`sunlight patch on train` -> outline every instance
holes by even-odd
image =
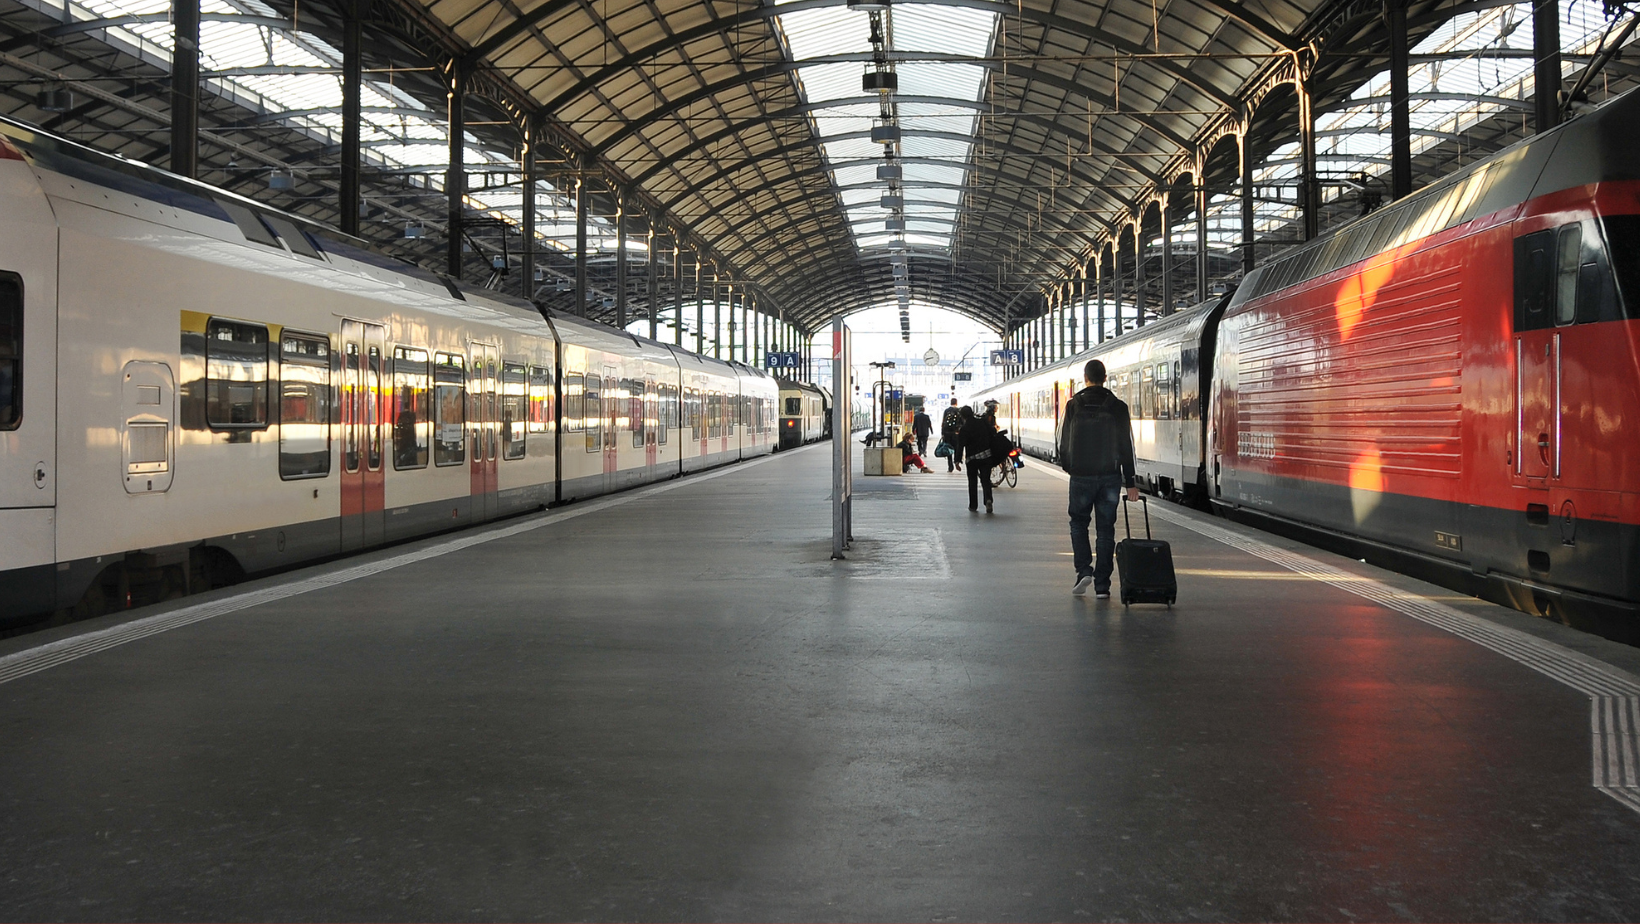
[[[1362,453],[1349,467],[1349,481],[1351,503],[1356,526],[1364,525],[1381,503],[1385,486],[1381,455],[1376,448]]]

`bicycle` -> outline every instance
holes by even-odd
[[[1018,457],[1020,452],[1017,447],[1003,457],[1002,461],[992,467],[990,476],[993,487],[1000,487],[1005,484],[1010,487],[1017,487],[1017,473],[1021,465]]]

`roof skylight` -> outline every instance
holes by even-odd
[[[983,58],[991,52],[999,17],[992,11],[934,4],[906,4],[881,13],[880,43],[874,48],[871,13],[840,7],[792,10],[775,17],[789,56],[798,65],[794,80],[810,109],[811,125],[827,163],[858,249],[862,252],[910,248],[946,252],[951,246],[961,195],[971,163],[980,102],[986,89],[986,69],[980,64],[950,59]],[[880,93],[862,89],[862,75],[891,67],[897,88]],[[886,145],[871,138],[873,126],[898,125],[900,140]],[[876,64],[835,60],[842,55],[868,55],[887,52]],[[878,178],[878,166],[899,165],[900,178]],[[883,207],[883,195],[903,196],[902,207]],[[903,221],[902,230],[890,230],[890,220]]]

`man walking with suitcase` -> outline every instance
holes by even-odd
[[[1106,369],[1097,358],[1084,365],[1085,388],[1075,394],[1065,405],[1058,445],[1058,461],[1070,476],[1069,499],[1070,531],[1077,579],[1071,593],[1083,597],[1091,585],[1098,599],[1109,599],[1115,540],[1115,521],[1121,490],[1125,487],[1129,500],[1138,500],[1129,407],[1105,387]],[[1095,523],[1097,541],[1097,563],[1089,539],[1089,519]]]

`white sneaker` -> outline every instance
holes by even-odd
[[[1097,600],[1106,600],[1110,599],[1111,595],[1109,591],[1105,591],[1101,592],[1097,592],[1095,595]]]
[[[1078,579],[1072,590],[1072,594],[1076,596],[1084,596],[1093,584],[1093,576],[1091,574],[1082,576]]]

